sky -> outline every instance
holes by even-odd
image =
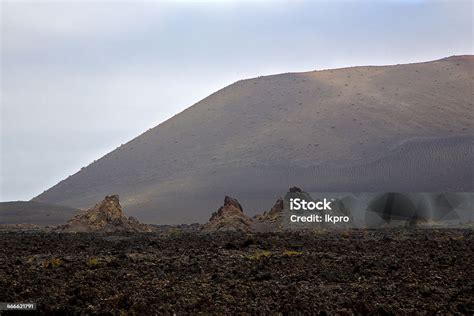
[[[0,37],[0,142],[0,201],[29,200],[88,164],[216,91],[238,80],[277,73],[305,71],[360,65],[384,65],[434,60],[453,55],[473,54],[473,5],[471,1],[376,0],[368,1],[198,1],[69,1],[0,1],[1,20]]]

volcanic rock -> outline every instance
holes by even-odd
[[[254,220],[252,224],[252,230],[259,232],[268,232],[280,230],[282,229],[282,221],[284,206],[284,200],[281,198],[279,198],[268,212],[264,210],[263,214],[258,214],[254,216]]]
[[[295,186],[296,187],[291,187],[289,190],[290,193],[301,193],[303,192],[301,188],[300,190],[300,188]]]
[[[284,207],[284,200],[281,198],[279,198],[270,210],[271,211],[264,211],[262,215],[258,214],[253,218],[256,220],[262,222],[266,221],[275,222],[281,220],[282,215]]]
[[[281,314],[318,315],[383,315],[414,314],[473,315],[472,295],[473,281],[472,275],[474,235],[467,230],[451,229],[377,230],[326,231],[316,234],[312,232],[288,232],[284,234],[199,234],[191,233],[114,236],[47,234],[2,233],[0,240],[0,298],[8,302],[29,301],[41,303],[39,314],[102,314],[128,314],[132,315],[165,314],[262,315],[277,311]]]
[[[268,219],[269,220],[274,221],[281,218],[283,212],[284,206],[284,202],[282,198],[279,198],[271,209],[268,213],[264,213],[264,217]]]
[[[309,201],[313,201],[313,198],[309,194],[298,187],[294,186],[295,187],[290,187],[288,191],[283,198],[279,198],[268,212],[264,210],[263,214],[258,214],[254,217],[254,221],[251,228],[255,231],[262,232],[278,231],[283,230],[284,224],[284,217],[285,209],[288,210],[289,208],[290,199],[299,198],[303,200]]]
[[[304,191],[300,188],[295,186],[296,187],[291,187],[284,197],[284,201],[287,203],[289,203],[290,199],[294,199],[298,198],[302,200],[308,201],[314,201],[310,194]]]
[[[92,208],[81,214],[76,215],[65,225],[57,227],[59,231],[68,232],[117,232],[121,231],[138,232],[151,232],[152,230],[150,226],[139,222],[138,220],[133,217],[128,218],[124,216],[122,208],[119,202],[119,195],[112,195],[110,196],[106,196],[104,200],[97,204]]]
[[[331,210],[318,211],[306,210],[297,211],[299,215],[306,216],[317,213],[323,216],[326,214],[332,216],[349,216],[349,223],[340,222],[336,223],[330,222],[324,222],[316,224],[314,223],[299,223],[296,225],[286,222],[285,223],[289,227],[303,229],[313,229],[320,230],[318,229],[345,228],[350,227],[353,219],[350,210],[341,199],[331,199]],[[289,210],[289,204],[291,199],[300,199],[309,202],[322,203],[325,197],[325,195],[313,197],[309,193],[295,187],[289,189],[289,191],[284,198],[285,205],[288,207],[284,210]],[[288,220],[289,216],[284,218],[284,220]],[[289,212],[289,214],[293,214],[295,212]]]
[[[217,211],[212,214],[210,219],[208,223],[204,226],[203,230],[208,232],[217,231],[249,231],[252,220],[243,213],[243,209],[239,202],[234,198],[226,196],[224,200],[224,205],[220,207]]]

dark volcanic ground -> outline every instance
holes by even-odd
[[[136,314],[209,312],[213,313],[258,312],[321,312],[345,314],[474,314],[474,239],[472,230],[380,230],[376,231],[352,230],[339,232],[259,234],[254,235],[234,234],[205,235],[172,230],[164,234],[108,235],[4,232],[0,234],[0,302],[37,302],[40,313],[65,312],[69,314],[90,313]]]

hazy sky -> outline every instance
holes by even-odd
[[[269,74],[359,65],[395,64],[431,60],[457,54],[473,54],[473,9],[471,1],[344,1],[313,1],[279,1],[255,2],[225,1],[123,2],[101,1],[68,2],[64,1],[47,2],[1,1],[1,121],[0,200],[28,200],[89,163],[217,90],[240,79]]]

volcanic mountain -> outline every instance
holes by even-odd
[[[250,216],[270,208],[278,197],[295,185],[304,187],[307,192],[341,191],[345,192],[366,191],[473,191],[473,84],[474,56],[455,56],[435,61],[404,65],[359,67],[274,75],[239,81],[218,91],[154,128],[149,130],[44,192],[32,200],[77,208],[86,208],[110,193],[119,194],[128,213],[146,222],[175,223],[206,222],[211,212],[218,207],[222,196],[231,195],[237,197]]]

